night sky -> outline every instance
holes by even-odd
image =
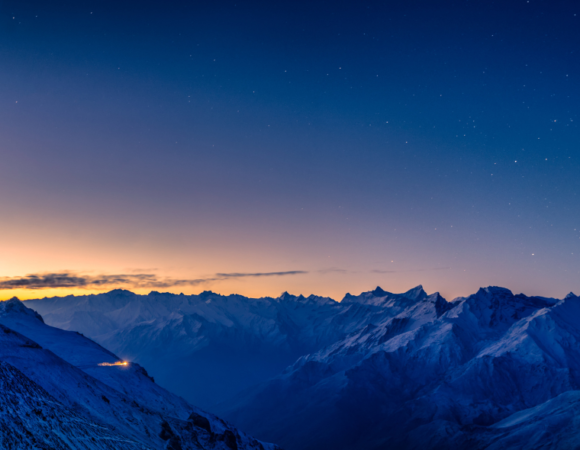
[[[580,292],[580,116],[580,1],[458,1],[196,2],[198,1],[0,1],[0,299],[108,291],[118,286],[144,293],[152,290],[191,293],[207,290],[256,296],[312,293],[337,298],[380,287],[398,293],[421,283],[428,292],[440,291],[446,298],[470,294],[481,286],[500,285],[519,293],[561,297],[570,291]]]

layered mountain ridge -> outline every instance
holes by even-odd
[[[202,411],[157,385],[142,367],[135,363],[122,363],[116,355],[78,333],[59,329],[45,324],[41,316],[15,299],[0,303],[0,449],[121,449],[160,449],[175,450],[198,449],[245,450],[275,450],[275,446],[257,441],[214,415]]]
[[[296,297],[286,293],[279,298],[249,299],[239,296],[222,296],[207,292],[197,296],[178,296],[153,293],[146,297],[125,293],[37,300],[27,303],[42,314],[47,322],[70,330],[76,327],[99,342],[105,342],[118,353],[129,352],[139,362],[158,354],[156,349],[166,348],[163,363],[175,370],[180,367],[195,372],[203,362],[202,353],[211,354],[210,372],[224,366],[232,378],[251,367],[255,371],[211,409],[261,439],[275,442],[290,450],[307,449],[522,448],[572,448],[580,446],[576,433],[580,403],[580,299],[572,293],[562,300],[513,294],[507,289],[495,287],[483,288],[471,296],[448,302],[437,293],[429,295],[419,286],[403,294],[392,294],[379,288],[356,296],[347,294],[341,303],[318,297]],[[212,379],[212,389],[217,392],[230,382],[230,376]],[[176,391],[185,395],[177,381]]]
[[[27,305],[41,313],[47,322],[58,328],[79,331],[125,359],[138,362],[148,368],[160,385],[172,389],[196,405],[208,408],[217,402],[228,398],[245,388],[274,376],[302,355],[313,351],[338,339],[342,335],[327,323],[340,309],[335,301],[320,297],[298,297],[286,294],[277,299],[251,299],[234,295],[226,297],[208,291],[196,296],[151,293],[144,297],[126,291],[115,290],[107,294],[26,301]],[[215,379],[224,381],[216,385]]]

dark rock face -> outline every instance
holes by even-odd
[[[237,440],[235,435],[232,431],[228,430],[227,429],[224,433],[224,442],[227,447],[233,450],[238,450]]]
[[[445,313],[450,310],[454,308],[457,304],[452,303],[447,301],[442,297],[441,297],[438,293],[436,297],[435,303],[437,318],[438,318]]]
[[[170,440],[173,436],[174,438],[174,433],[169,424],[167,421],[163,421],[161,425],[161,431],[159,435],[161,439],[166,440]]]
[[[209,432],[210,433],[212,432],[211,427],[209,420],[205,417],[198,414],[194,412],[192,412],[188,419],[188,421],[192,422],[195,426],[203,429]]]
[[[166,450],[182,450],[182,446],[179,437],[175,436],[171,437],[166,446]]]
[[[168,441],[165,447],[166,450],[182,450],[181,440],[175,433],[167,421],[163,421],[161,425],[162,428],[159,436],[164,440]]]

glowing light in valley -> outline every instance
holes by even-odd
[[[106,363],[106,362],[98,364],[100,366],[127,366],[129,362],[125,361],[118,361],[114,363]]]

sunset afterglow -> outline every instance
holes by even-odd
[[[350,13],[349,7],[336,7],[345,21],[327,21],[327,9],[313,4],[307,17],[288,5],[228,6],[224,12],[199,13],[193,3],[160,9],[148,3],[110,13],[104,5],[66,7],[58,2],[34,5],[24,2],[0,8],[8,17],[0,32],[5,42],[0,85],[5,93],[0,108],[0,205],[0,299],[95,293],[121,288],[146,293],[152,290],[190,294],[210,290],[258,297],[279,295],[283,291],[340,298],[378,285],[398,293],[419,284],[450,297],[468,294],[483,285],[501,285],[519,291],[558,297],[580,287],[578,210],[577,84],[570,55],[576,49],[568,10],[550,9],[549,14],[562,15],[562,26],[552,29],[549,20],[539,34],[531,24],[543,17],[531,2],[496,14],[479,4],[475,15],[464,5],[427,14],[416,5],[377,5]],[[125,282],[28,288],[6,284],[25,277],[66,273],[83,278],[121,276]],[[530,20],[517,32],[504,24]],[[297,26],[270,27],[281,17]],[[543,41],[551,33],[562,33],[562,39]],[[136,279],[144,274],[155,278],[150,284]],[[261,273],[293,274],[252,277]]]

